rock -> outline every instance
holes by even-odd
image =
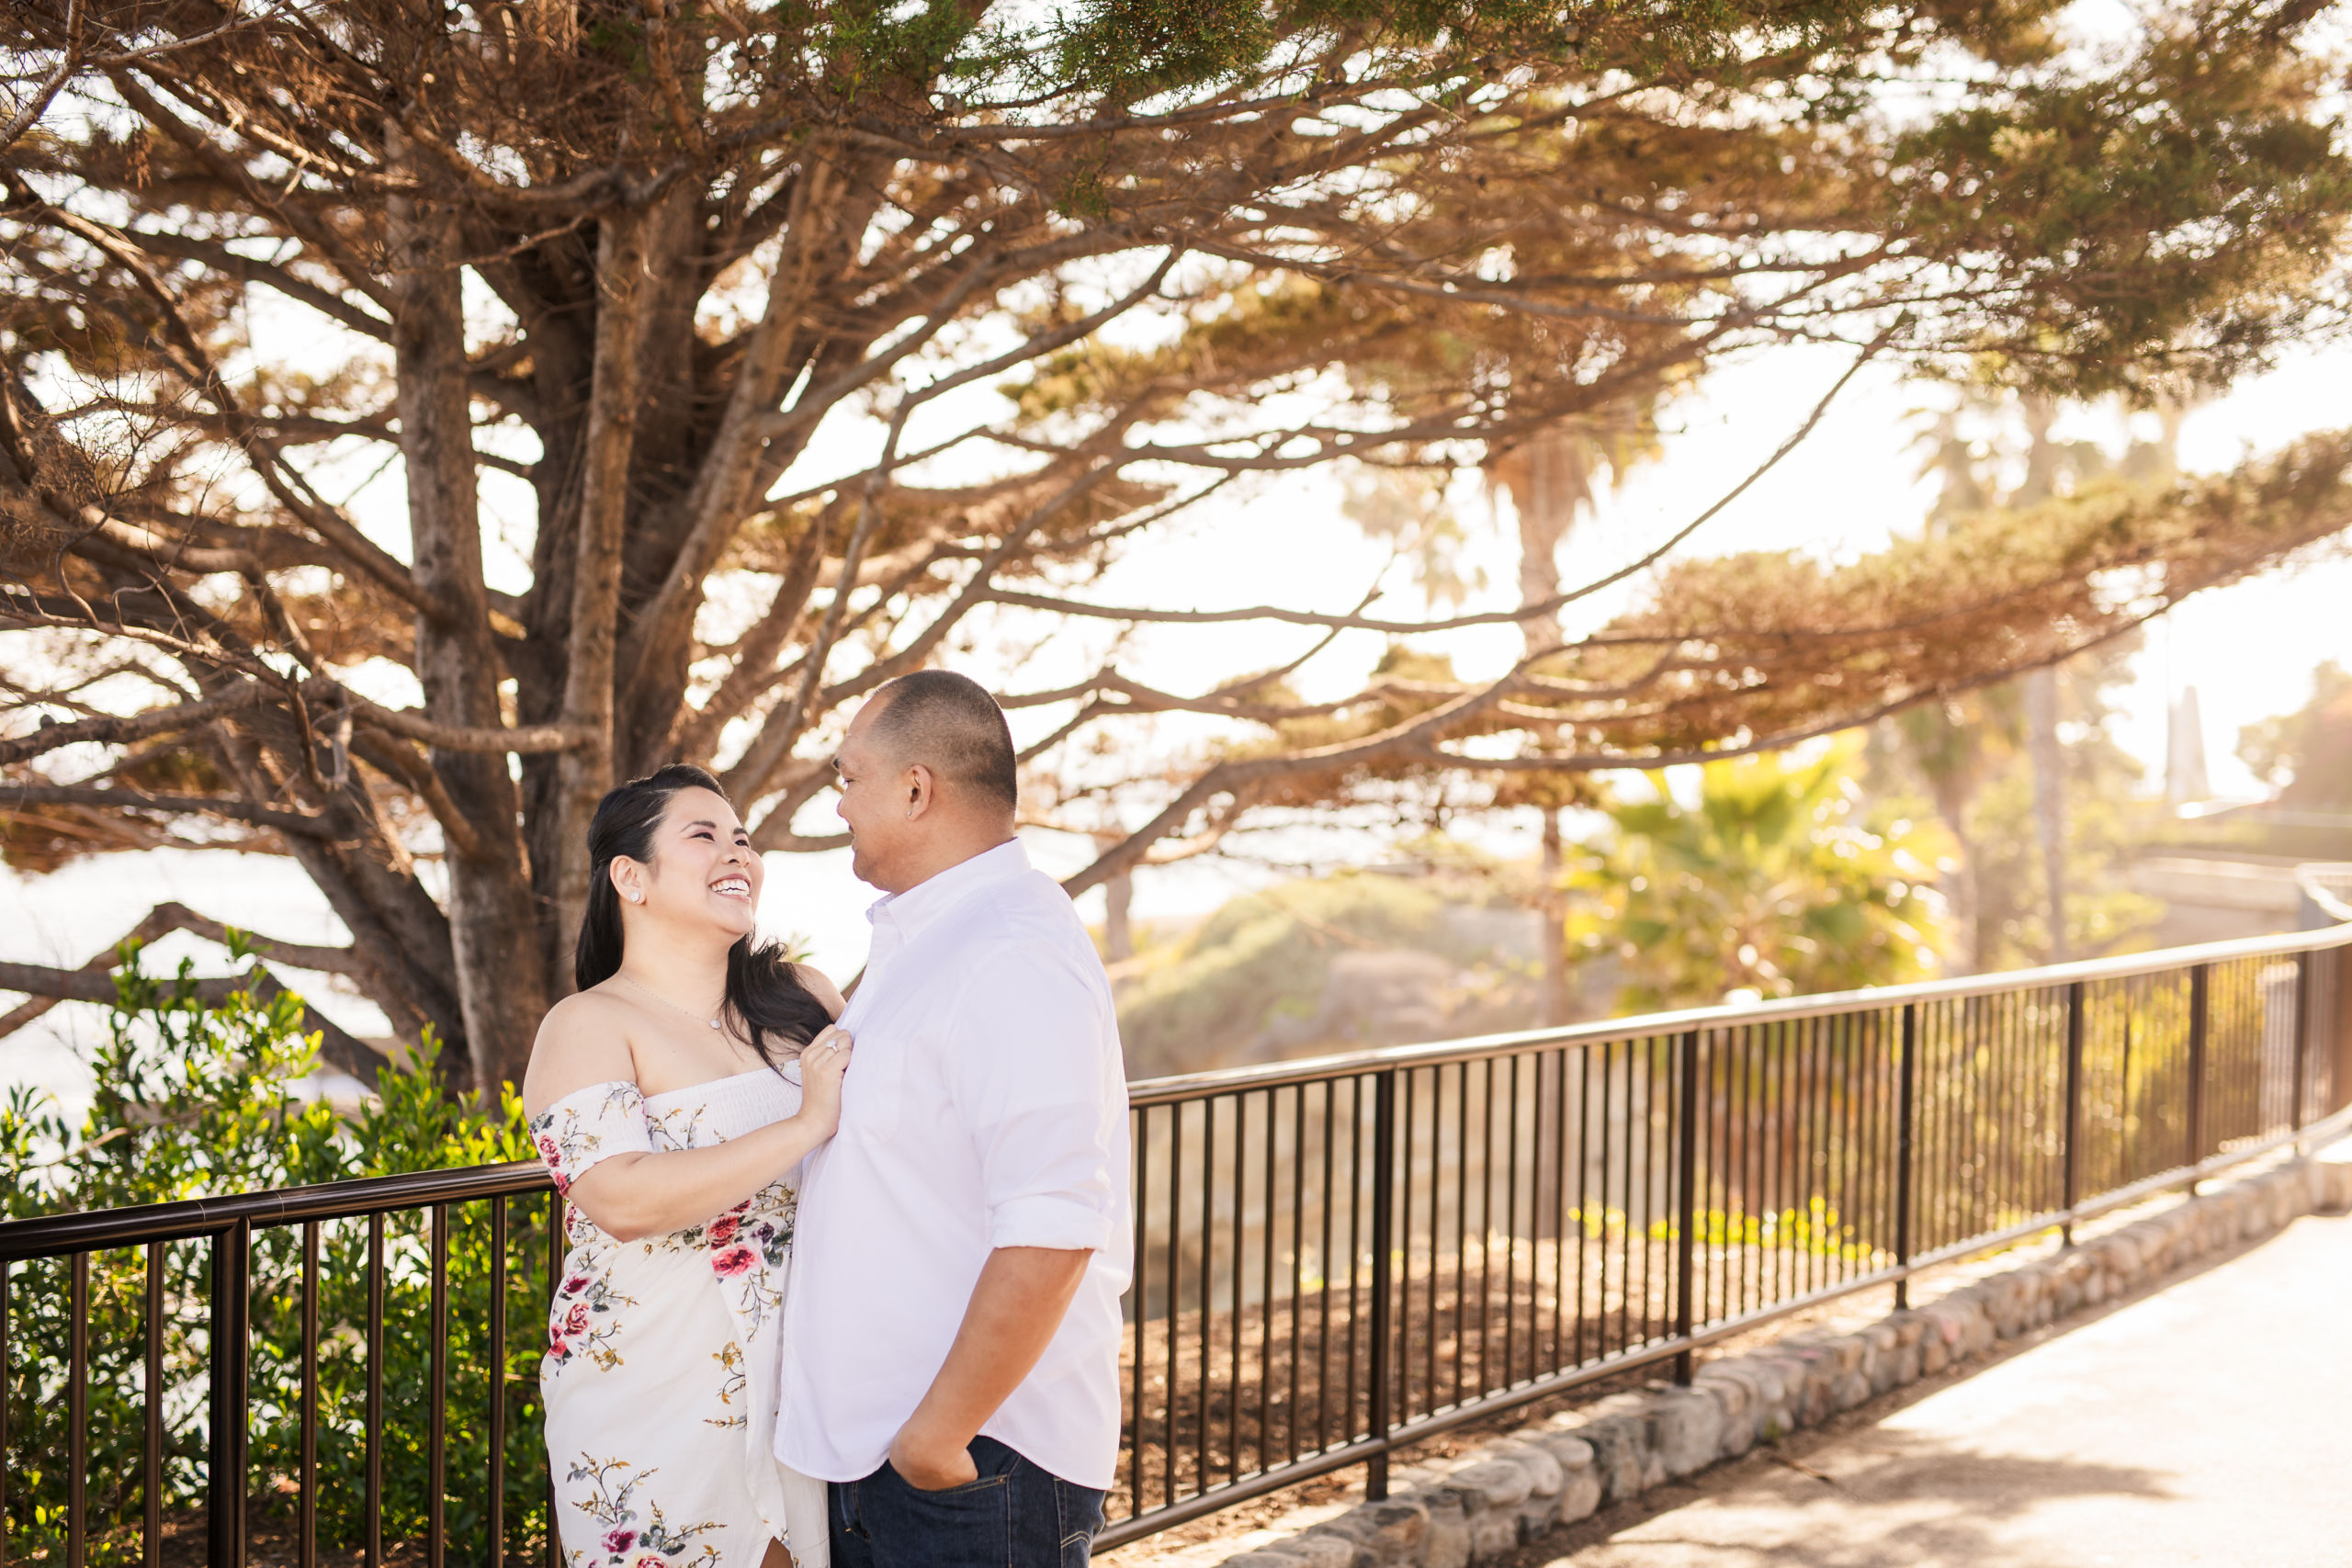
[[[1540,1537],[1558,1523],[1560,1493],[1556,1490],[1548,1494],[1532,1495],[1516,1511],[1519,1540],[1523,1543]]]
[[[1603,1491],[1595,1448],[1585,1437],[1554,1425],[1521,1435],[1527,1446],[1540,1449],[1557,1462],[1561,1474],[1561,1490],[1553,1502],[1553,1517],[1556,1523],[1573,1522],[1589,1516],[1600,1506]]]
[[[1538,1498],[1556,1495],[1564,1480],[1560,1461],[1537,1443],[1523,1438],[1508,1443],[1497,1445],[1490,1450],[1495,1458],[1523,1469],[1529,1477],[1531,1495]]]
[[[1644,1488],[1650,1461],[1646,1416],[1595,1413],[1571,1415],[1567,1429],[1589,1444],[1593,1454],[1593,1474],[1600,1486],[1601,1503],[1610,1505],[1638,1495]]]
[[[1457,1495],[1442,1491],[1438,1494],[1422,1494],[1428,1518],[1422,1543],[1420,1568],[1466,1568],[1472,1559],[1473,1534]]]
[[[1865,1403],[1872,1396],[1871,1382],[1858,1371],[1839,1373],[1832,1386],[1832,1397],[1836,1409],[1841,1412],[1853,1409]]]
[[[2313,1168],[2320,1178],[2313,1206],[2316,1211],[2332,1215],[2352,1214],[2352,1161],[2335,1160],[2315,1163]]]
[[[1731,1371],[1713,1373],[1713,1368],[1702,1369],[1694,1380],[1694,1387],[1716,1402],[1722,1416],[1718,1458],[1728,1460],[1745,1453],[1754,1446],[1757,1435],[1757,1393],[1751,1374]]]
[[[1517,1508],[1532,1492],[1532,1479],[1526,1468],[1504,1460],[1488,1458],[1460,1467],[1447,1476],[1443,1488],[1465,1494],[1466,1511],[1474,1517],[1487,1510]]]
[[[1817,1346],[1788,1343],[1759,1353],[1757,1359],[1779,1368],[1787,1394],[1786,1404],[1792,1426],[1810,1427],[1824,1419],[1834,1409],[1831,1389],[1836,1374],[1833,1359]]]
[[[1521,1541],[1515,1513],[1503,1511],[1487,1513],[1473,1517],[1469,1523],[1471,1538],[1471,1560],[1474,1563],[1496,1559],[1513,1551]]]
[[[1225,1559],[1218,1568],[1351,1568],[1356,1561],[1357,1544],[1342,1538],[1308,1532],[1273,1540],[1240,1554]]]
[[[1671,1388],[1654,1394],[1649,1401],[1654,1447],[1668,1478],[1679,1479],[1694,1473],[1715,1461],[1721,1450],[1724,1421],[1723,1407],[1711,1395],[1692,1388]]]
[[[1600,1508],[1602,1495],[1601,1485],[1594,1471],[1589,1468],[1583,1471],[1569,1472],[1565,1479],[1563,1490],[1557,1501],[1557,1520],[1561,1523],[1570,1523],[1588,1517]]]
[[[2070,1252],[2061,1257],[2052,1272],[2051,1288],[2054,1314],[2065,1315],[2078,1309],[2086,1300],[2086,1284],[2093,1270],[2078,1253]]]
[[[1862,1330],[1861,1337],[1869,1347],[1864,1359],[1863,1371],[1873,1394],[1885,1393],[1894,1386],[1896,1364],[1901,1347],[1899,1335],[1892,1323],[1883,1320]]]
[[[1292,1568],[1351,1568],[1354,1562],[1356,1543],[1340,1536],[1321,1534],[1309,1530],[1273,1543],[1250,1555],[1277,1554],[1288,1560]]]
[[[1418,1568],[1430,1517],[1427,1503],[1408,1495],[1364,1505],[1315,1528],[1317,1531],[1340,1535],[1355,1542],[1354,1568]]]
[[[1595,1454],[1591,1444],[1583,1438],[1558,1427],[1546,1427],[1525,1435],[1523,1440],[1531,1446],[1540,1448],[1553,1458],[1560,1467],[1564,1492],[1577,1484],[1579,1477],[1589,1478],[1595,1474]]]

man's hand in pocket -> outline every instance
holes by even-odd
[[[977,1480],[979,1472],[966,1443],[924,1433],[919,1422],[910,1422],[896,1436],[888,1459],[892,1468],[907,1483],[920,1491],[942,1491]]]

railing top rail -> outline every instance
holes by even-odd
[[[1589,1045],[1841,1014],[1885,1011],[1909,1004],[2059,987],[2075,983],[2123,978],[2246,958],[2280,957],[2352,945],[2352,922],[2316,931],[2228,941],[2051,966],[1751,1003],[1713,1006],[1605,1020],[1556,1028],[1508,1032],[1141,1080],[1130,1084],[1130,1106],[1158,1105],[1218,1093],[1261,1089],[1395,1068],[1436,1066],[1532,1049]]]
[[[2296,880],[2302,893],[2328,917],[2339,921],[2352,921],[2352,862],[2306,863],[2296,867]]]
[[[549,1175],[541,1161],[528,1160],[386,1176],[211,1198],[43,1216],[0,1224],[0,1261],[216,1235],[243,1223],[264,1227],[362,1216],[369,1213],[541,1191],[549,1187]]]

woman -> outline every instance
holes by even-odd
[[[784,1568],[787,1514],[803,1526],[802,1568],[825,1562],[821,1488],[784,1472],[772,1458],[779,1308],[793,1229],[797,1164],[835,1130],[851,1042],[833,1023],[842,1000],[822,975],[784,960],[780,944],[752,945],[763,866],[718,783],[699,768],[673,765],[608,793],[590,825],[591,883],[575,958],[576,993],[550,1009],[536,1042],[523,1092],[535,1138],[569,1204],[567,1261],[551,1306],[549,1348],[540,1370],[559,1532],[566,1562],[580,1568]]]

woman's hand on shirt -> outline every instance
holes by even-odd
[[[803,1100],[799,1114],[820,1137],[830,1138],[838,1128],[841,1112],[842,1081],[853,1055],[852,1036],[836,1025],[820,1032],[798,1055]]]

